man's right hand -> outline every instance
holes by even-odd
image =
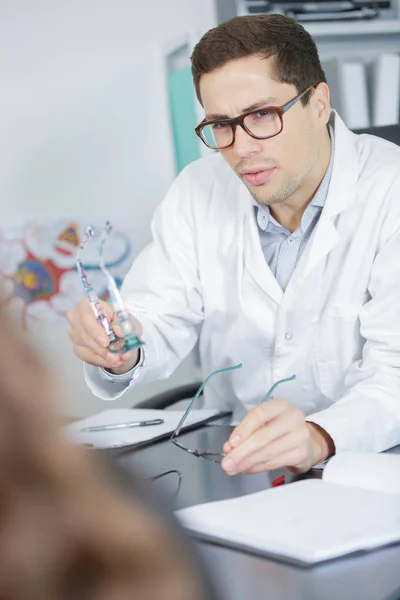
[[[87,363],[95,366],[102,367],[116,374],[121,374],[126,372],[133,368],[137,363],[139,358],[139,354],[138,350],[133,351],[122,355],[110,352],[108,349],[109,342],[108,337],[102,326],[97,323],[96,319],[91,306],[87,298],[81,298],[76,308],[68,311],[67,318],[70,325],[69,336],[73,344],[74,352],[78,358]],[[106,313],[117,336],[121,337],[122,335],[114,313],[113,307],[108,303],[101,301],[101,305]],[[131,316],[138,336],[141,337],[142,329],[140,323],[133,317]]]

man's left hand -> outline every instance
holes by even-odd
[[[221,464],[225,472],[230,475],[242,473],[249,473],[253,474],[285,467],[294,472],[300,473],[308,471],[311,467],[325,460],[334,453],[334,444],[327,432],[314,423],[306,422],[305,417],[301,410],[290,405],[286,399],[272,399],[251,409],[243,420],[233,431],[229,439],[224,445],[223,450],[226,455]]]

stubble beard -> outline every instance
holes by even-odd
[[[277,204],[284,202],[294,194],[300,186],[301,182],[292,177],[289,179],[277,190],[268,194],[265,189],[264,192],[260,188],[260,191],[253,190],[248,186],[249,191],[255,201],[261,206],[269,206]],[[268,182],[263,186],[259,186],[262,188],[268,186]]]

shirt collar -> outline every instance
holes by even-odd
[[[318,206],[322,208],[325,203],[328,191],[333,168],[334,155],[335,147],[335,143],[334,130],[331,124],[329,124],[329,130],[331,141],[331,151],[330,160],[326,171],[324,177],[313,198],[311,202],[310,201],[310,206]]]

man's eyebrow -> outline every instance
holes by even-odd
[[[277,106],[278,101],[276,97],[269,97],[264,100],[253,104],[245,108],[241,112],[241,114],[257,109],[261,107]],[[227,120],[232,118],[225,114],[211,113],[206,115],[206,120]]]

